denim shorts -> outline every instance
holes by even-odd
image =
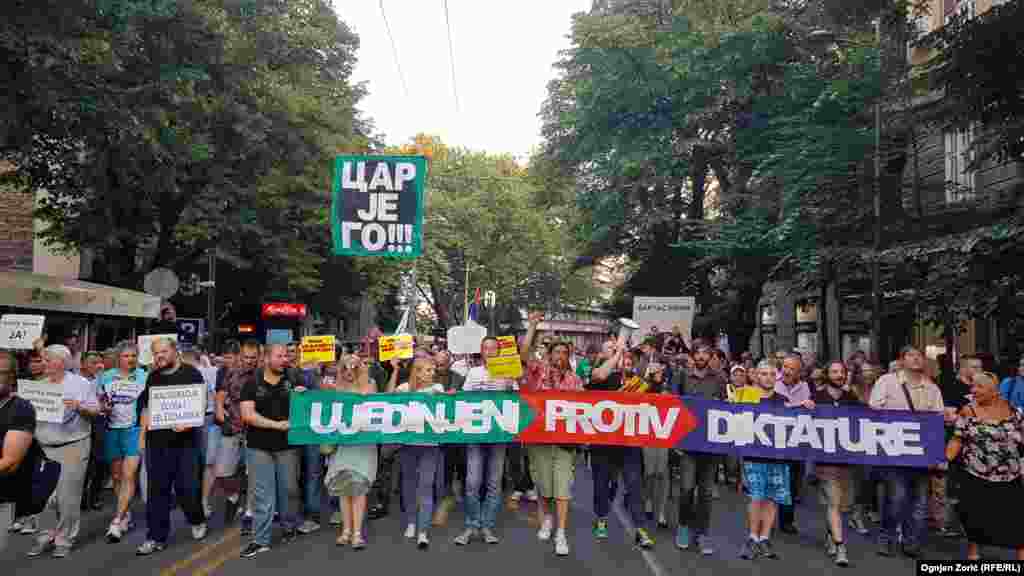
[[[103,447],[105,460],[111,462],[129,457],[139,457],[139,450],[140,428],[136,427],[124,428],[108,429],[105,435]]]

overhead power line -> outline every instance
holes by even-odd
[[[384,7],[384,0],[380,0],[379,4],[381,13],[385,28],[391,44],[393,55],[398,73],[405,97],[408,98],[409,94],[407,85],[401,66],[395,41],[387,19]]]
[[[455,107],[457,114],[459,111],[459,100],[457,90],[454,56],[450,20],[447,0],[443,0],[444,11],[445,13],[448,42],[453,89],[455,103]]]

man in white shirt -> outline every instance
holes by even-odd
[[[886,501],[883,509],[884,515],[879,533],[879,555],[893,556],[897,527],[902,530],[904,556],[915,557],[919,554],[921,542],[926,534],[929,479],[928,471],[914,468],[895,467],[884,470]],[[871,408],[878,410],[908,410],[918,412],[944,412],[944,403],[940,389],[925,373],[926,359],[921,351],[908,345],[901,352],[902,369],[882,376],[872,390],[869,403]]]
[[[467,446],[466,493],[465,497],[466,529],[453,541],[458,545],[467,545],[474,537],[481,536],[489,545],[500,542],[494,531],[496,516],[501,503],[501,485],[504,471],[505,451],[505,444],[480,444]],[[481,354],[484,364],[469,369],[462,390],[466,392],[479,391],[511,391],[517,389],[514,380],[492,378],[486,366],[486,359],[498,356],[499,350],[497,339],[490,336],[481,341]],[[482,503],[480,499],[480,490],[482,485],[486,485],[486,495]]]

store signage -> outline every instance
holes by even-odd
[[[305,304],[298,303],[273,302],[262,304],[262,315],[264,318],[271,317],[295,317],[300,318],[305,317],[307,313],[307,309]]]

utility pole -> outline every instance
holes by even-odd
[[[874,235],[872,267],[872,345],[874,356],[877,362],[881,363],[886,360],[882,358],[881,331],[881,321],[883,300],[882,296],[880,278],[880,260],[882,228],[881,215],[881,94],[875,104],[875,147],[874,170],[873,208],[874,218]],[[883,92],[885,88],[885,77],[882,62],[883,52],[881,40],[881,21],[879,17],[874,23],[880,63],[880,88]]]

